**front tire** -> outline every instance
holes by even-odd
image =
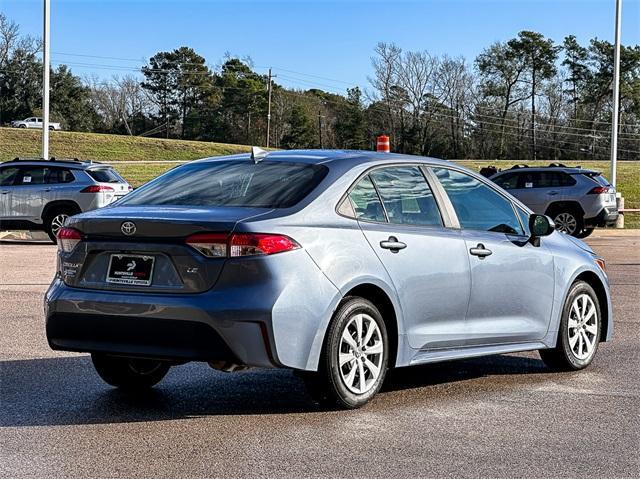
[[[347,297],[342,303],[334,315],[328,329],[317,373],[303,373],[302,376],[311,394],[316,399],[346,409],[354,409],[362,406],[372,399],[382,386],[387,370],[389,349],[387,333],[384,321],[378,309],[370,301],[357,297]]]
[[[539,350],[539,354],[547,366],[554,370],[571,371],[583,369],[591,363],[597,351],[601,333],[601,311],[597,296],[591,286],[583,281],[577,281],[571,288],[564,306],[555,348]]]
[[[573,209],[567,209],[556,213],[553,217],[554,222],[558,231],[576,237],[582,232],[584,223],[582,215]]]
[[[169,363],[155,360],[130,358],[111,356],[104,354],[93,353],[91,356],[94,367],[99,376],[108,384],[115,387],[127,390],[145,390],[152,387],[162,380],[170,368]]]

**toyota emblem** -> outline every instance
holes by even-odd
[[[121,228],[122,233],[125,235],[130,236],[136,233],[136,224],[130,221],[125,221],[127,222],[122,223]]]

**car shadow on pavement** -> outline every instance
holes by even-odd
[[[156,421],[218,415],[245,415],[319,412],[323,410],[308,396],[301,380],[290,370],[253,370],[237,373],[224,373],[212,370],[205,364],[193,363],[173,368],[162,382],[150,391],[137,395],[128,394],[112,388],[102,382],[94,371],[89,356],[6,361],[0,362],[0,427],[93,424],[146,421]],[[473,388],[464,384],[465,380],[504,375],[521,375],[526,378],[533,374],[548,372],[539,360],[518,356],[497,356],[393,370],[390,374],[381,393],[433,386],[443,384],[460,386],[461,393],[467,393]]]

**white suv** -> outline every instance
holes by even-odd
[[[112,167],[104,164],[74,160],[32,160],[17,159],[8,162],[0,163],[0,230],[45,230],[55,243],[58,230],[62,227],[69,216],[109,205],[133,189]]]

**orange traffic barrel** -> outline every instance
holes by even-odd
[[[376,151],[379,152],[390,152],[390,141],[389,136],[385,135],[381,135],[377,137],[377,142]]]

